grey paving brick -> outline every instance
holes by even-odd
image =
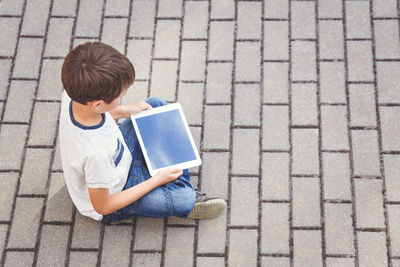
[[[15,210],[8,243],[8,248],[34,248],[36,243],[36,238],[39,226],[39,225],[43,203],[43,198],[17,198]]]
[[[28,35],[44,35],[45,33],[48,16],[49,14],[50,0],[41,0],[37,1],[27,1],[21,32],[21,34]]]
[[[164,0],[160,0],[159,3],[157,16],[160,17],[181,17],[182,15],[182,4],[183,0],[172,1]]]
[[[208,18],[209,2],[205,1],[196,2],[194,1],[189,1],[185,3],[185,14],[183,24],[183,38],[207,38]]]
[[[227,198],[228,184],[228,175],[229,157],[229,153],[223,152],[203,152],[202,161],[203,159],[202,170],[202,190],[211,196],[218,196],[223,198]]]
[[[263,149],[285,149],[283,150],[289,149],[289,113],[288,106],[263,106],[263,142]]]
[[[62,173],[52,173],[50,183],[44,218],[45,221],[54,221],[71,222],[73,210],[73,204],[68,192],[65,181],[65,179]]]
[[[4,102],[0,102],[0,118],[2,116],[3,112],[3,110]]]
[[[127,56],[131,61],[135,68],[135,79],[148,79],[150,70],[151,58],[152,40],[128,40]]]
[[[0,173],[0,184],[1,182],[2,186],[0,189],[0,220],[3,221],[7,221],[11,219],[12,206],[14,199],[14,197],[16,190],[18,179],[18,174],[16,173]],[[1,249],[4,246],[0,245]],[[0,241],[0,244],[2,244],[2,241]]]
[[[6,104],[3,121],[16,122],[29,122],[32,110],[35,92],[37,83],[33,81],[11,81],[11,83]]]
[[[288,86],[289,74],[289,63],[283,63],[269,62],[263,64],[264,71],[263,88],[264,92],[263,97],[263,103],[288,103],[288,90],[289,84]]]
[[[262,257],[261,261],[262,261],[261,266],[264,267],[289,267],[290,265],[290,258],[286,257]]]
[[[292,125],[318,125],[317,102],[317,91],[316,84],[292,84],[292,92],[291,96],[292,100]]]
[[[234,18],[235,13],[235,9],[236,9],[234,0],[211,0],[211,19],[223,19]]]
[[[208,71],[207,78],[207,86],[206,84],[207,92],[207,100],[206,98],[207,103],[231,103],[232,74],[232,63],[209,63],[207,67]]]
[[[281,1],[283,0],[264,0],[264,17],[267,18],[288,18],[289,8],[289,1],[287,0]]]
[[[325,203],[325,227],[326,249],[326,254],[354,254],[354,241],[352,219],[352,208],[351,204],[337,204]]]
[[[388,205],[387,208],[388,209],[389,227],[390,240],[391,254],[393,256],[399,256],[400,254],[400,225],[398,221],[398,219],[400,215],[400,206],[396,205]]]
[[[380,107],[381,126],[382,134],[382,144],[383,150],[400,150],[400,136],[398,135],[400,128],[400,123],[398,119],[400,115],[400,107]]]
[[[235,98],[234,121],[234,125],[245,125],[260,126],[260,113],[261,109],[260,104],[260,88],[258,84],[235,84]],[[247,101],[243,101],[244,98]]]
[[[257,230],[241,230],[230,230],[229,239],[228,264],[228,266],[256,266],[257,240]]]
[[[323,169],[324,191],[324,199],[334,199],[351,200],[351,190],[350,159],[348,153],[323,153]]]
[[[99,30],[100,30],[101,20],[103,10],[103,6],[104,2],[100,0],[91,1],[87,0],[82,0],[80,2],[76,27],[76,32],[75,32],[77,36],[83,36],[98,37],[100,33]]]
[[[97,266],[98,257],[97,254],[99,253],[95,252],[82,252],[76,251],[78,252],[72,251],[74,252],[70,252],[69,262],[69,266],[74,267],[79,267],[83,265],[86,266]]]
[[[314,178],[293,178],[293,226],[320,226],[320,184],[318,179]]]
[[[54,141],[54,137],[56,133],[58,117],[59,115],[59,109],[60,103],[45,103],[37,102],[34,109],[32,122],[28,145],[53,145]]]
[[[72,31],[74,20],[71,18],[62,19],[56,18],[50,18],[49,30],[46,45],[45,52],[45,56],[66,56],[69,51],[70,44]]]
[[[105,15],[108,16],[127,16],[129,15],[130,1],[128,0],[107,0],[106,4]]]
[[[24,3],[24,0],[5,0],[0,3],[0,14],[3,15],[21,15]]]
[[[181,27],[181,22],[178,20],[159,20],[157,23],[154,57],[157,58],[178,58],[179,54],[179,42]]]
[[[150,96],[159,97],[167,101],[175,101],[175,95],[177,79],[177,75],[178,61],[153,61],[153,65],[151,81]]]
[[[43,39],[33,38],[20,38],[17,55],[16,56],[15,66],[14,68],[13,77],[36,78],[38,77],[39,66],[42,49]]]
[[[345,81],[344,62],[320,62],[320,97],[322,103],[346,103],[345,85]]]
[[[261,234],[262,232],[261,241],[261,253],[289,253],[289,204],[285,203],[262,203],[262,221]]]
[[[399,31],[399,27],[398,20],[375,20],[374,23],[375,38],[376,54],[376,59],[400,58],[400,38],[398,33]]]
[[[311,41],[296,41],[292,43],[292,80],[297,81],[316,81],[317,78],[316,73],[316,51],[315,42]]]
[[[183,41],[182,44],[181,65],[180,72],[180,80],[202,81],[205,79],[206,57],[206,41]]]
[[[271,200],[289,200],[289,153],[263,153],[262,160],[263,158],[262,167],[262,199]]]
[[[289,41],[288,36],[289,32],[288,21],[264,21],[264,60],[289,60]]]
[[[342,0],[320,0],[318,4],[318,12],[319,18],[342,18]]]
[[[375,97],[374,86],[371,84],[350,84],[349,87],[350,111],[350,118],[351,126],[376,126],[376,118]]]
[[[131,103],[142,101],[147,99],[148,97],[147,92],[148,94],[148,81],[135,81],[133,85],[128,89],[127,93],[122,100],[122,104]]]
[[[348,65],[349,81],[374,81],[372,66],[373,67],[371,41],[347,41],[348,61]]]
[[[321,239],[321,231],[299,230],[294,231],[294,256],[293,260],[294,266],[322,266],[322,262]]]
[[[225,259],[222,257],[197,257],[197,265],[195,266],[202,267],[206,267],[210,266],[221,267],[225,266]]]
[[[204,83],[182,83],[182,81],[179,85],[178,96],[178,102],[180,102],[188,123],[191,124],[196,124],[198,125],[202,123],[202,107],[203,107],[202,103],[204,87]]]
[[[252,174],[256,175],[259,174],[259,129],[234,129],[233,134],[233,154],[232,173],[237,174]]]
[[[197,248],[197,253],[225,253],[226,239],[226,208],[217,218],[210,220],[203,220],[199,221]]]
[[[66,1],[60,0],[54,0],[53,4],[52,15],[61,16],[75,16],[76,14],[77,0]]]
[[[357,227],[368,228],[381,228],[385,227],[384,224],[383,195],[382,197],[382,181],[373,179],[355,179],[354,183],[355,185],[356,216],[357,222]]]
[[[347,111],[346,107],[342,106],[321,106],[321,120],[322,142],[322,149],[336,149],[338,150],[343,149],[349,149],[348,137],[347,124]]]
[[[397,15],[397,4],[396,0],[374,0],[372,1],[373,7],[373,16],[376,17],[396,17]]]
[[[188,226],[193,226],[197,223],[196,222],[195,220],[186,219],[188,218],[175,217],[171,216],[173,217],[167,217],[167,225],[170,227],[175,227],[173,226],[179,227],[183,225]],[[196,188],[194,181],[196,179],[198,179],[198,177],[193,175],[190,177],[190,181],[194,188]]]
[[[3,255],[4,246],[7,233],[8,227],[8,225],[2,224],[4,225],[0,225],[0,251]]]
[[[40,247],[38,255],[38,266],[64,266],[66,260],[67,240],[68,242],[69,230],[70,226],[54,225],[44,225],[42,231],[41,238]]]
[[[132,7],[132,17],[130,31],[130,36],[141,37],[153,37],[154,31],[154,25],[155,21],[154,19],[156,10],[155,9],[156,1],[134,1]]]
[[[61,98],[63,87],[61,80],[61,71],[63,60],[49,59],[51,60],[43,60],[42,70],[36,99],[43,100],[61,100]]]
[[[99,246],[100,235],[101,225],[100,223],[89,218],[84,216],[80,215],[77,210],[76,214],[71,246],[73,248],[98,248]]]
[[[5,100],[6,96],[7,89],[8,85],[8,80],[11,68],[11,60],[0,60],[0,100]]]
[[[392,266],[395,267],[399,267],[400,265],[400,260],[394,259],[392,259],[391,262],[392,262]]]
[[[0,37],[0,55],[3,56],[14,56],[17,41],[18,37],[18,31],[20,22],[20,18],[0,18],[0,32],[1,30],[2,34]]]
[[[96,39],[90,38],[81,38],[77,39],[74,39],[73,42],[73,48],[77,47],[79,45],[84,44],[88,42],[94,42],[99,41],[99,38],[94,38]]]
[[[371,38],[370,8],[368,1],[345,1],[346,23],[346,38]]]
[[[138,218],[136,227],[135,238],[134,250],[161,250],[162,246],[162,237],[164,221],[163,219],[155,218],[146,218]]]
[[[232,179],[231,209],[230,224],[233,225],[237,225],[256,226],[258,222],[258,179],[241,177],[236,177]]]
[[[250,43],[242,42],[238,42],[236,49],[236,57],[235,80],[238,81],[256,81],[256,82],[260,81],[261,62],[260,51],[260,42],[248,42]]]
[[[0,169],[20,169],[22,156],[23,154],[26,136],[28,125],[8,125],[4,124],[1,125],[0,138]]]
[[[32,266],[34,259],[34,252],[26,252],[12,251],[8,251],[6,255],[5,264],[5,266],[10,267],[15,267]]]
[[[301,2],[291,1],[291,34],[292,38],[316,38],[315,12],[315,2]]]
[[[400,156],[398,155],[383,155],[384,165],[385,178],[386,186],[386,197],[388,201],[400,201],[400,180],[396,177],[400,177],[400,169],[397,167],[400,166]]]
[[[400,103],[400,94],[397,93],[400,91],[400,66],[399,62],[377,62],[377,82],[378,96],[379,94],[378,101],[381,103]]]
[[[357,232],[358,238],[359,260],[360,266],[388,266],[387,260],[386,243],[386,237],[384,232]]]
[[[175,266],[179,265],[186,266],[192,266],[193,258],[193,250],[194,232],[194,228],[171,228],[171,227],[167,229],[167,235],[165,259],[165,266]]]
[[[101,40],[103,42],[110,45],[116,49],[123,54],[125,53],[125,43],[128,20],[124,18],[119,19],[115,19],[113,18],[111,19],[105,19],[103,25],[103,32]]]
[[[230,132],[230,118],[231,106],[206,106],[205,109],[204,137],[204,148],[216,148],[227,149],[229,148]]]
[[[354,258],[333,258],[327,257],[326,260],[326,266],[331,267],[353,267],[355,266],[355,262]]]
[[[130,252],[130,247],[132,231],[132,226],[106,226],[105,229],[104,238],[103,242],[102,265],[109,266],[113,266],[117,265],[120,266],[126,266],[129,264]]]
[[[292,174],[319,174],[319,167],[318,144],[318,129],[292,129],[292,153],[293,157]]]
[[[369,131],[353,130],[351,133],[352,137],[353,155],[353,161],[354,175],[375,175],[380,176],[381,174],[380,169],[377,133],[376,131]]]
[[[132,266],[141,266],[145,267],[160,266],[161,262],[161,254],[157,253],[152,253],[146,254],[148,253],[144,253],[136,254],[136,253],[133,255]]]
[[[321,59],[344,59],[343,32],[343,21],[319,21],[319,49]]]
[[[237,19],[237,39],[261,39],[261,21],[262,23],[261,16],[261,2],[238,2],[237,9],[238,16]]]
[[[228,21],[212,21],[210,24],[210,30],[208,58],[210,60],[233,60],[233,48],[234,30],[235,26],[234,22]]]

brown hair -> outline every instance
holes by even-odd
[[[126,89],[134,82],[135,72],[133,65],[127,57],[123,55],[111,46],[98,42],[88,43],[90,42],[78,46],[69,53],[65,59],[62,67],[61,76],[62,82],[65,89],[69,96],[72,100],[82,104],[95,100],[103,100],[107,103],[110,103],[120,95],[122,90]]]

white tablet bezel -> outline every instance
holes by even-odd
[[[169,104],[164,106],[158,107],[135,114],[131,115],[131,119],[141,148],[149,171],[151,176],[153,176],[158,172],[165,169],[174,168],[185,169],[198,166],[202,164],[198,151],[191,133],[187,122],[182,109],[181,105],[178,103]],[[191,144],[196,157],[195,160],[188,161],[173,165],[157,169],[154,169],[152,166],[145,147],[143,141],[139,128],[136,122],[136,119],[152,115],[166,112],[173,110],[178,110],[181,116],[182,121],[185,127],[186,132]]]

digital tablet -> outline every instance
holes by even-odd
[[[137,114],[132,115],[131,118],[136,133],[148,168],[151,175],[155,175],[159,171],[168,168],[174,168],[185,169],[201,165],[201,160],[185,117],[180,104],[174,103],[144,111]]]

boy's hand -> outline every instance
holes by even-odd
[[[142,111],[152,109],[152,106],[149,104],[143,101],[142,102],[132,103],[134,104],[129,104],[121,106],[125,112],[128,118],[130,115],[138,113]]]
[[[160,171],[155,175],[152,177],[160,184],[158,185],[163,185],[173,181],[175,180],[183,174],[183,171],[179,169],[167,169]]]

